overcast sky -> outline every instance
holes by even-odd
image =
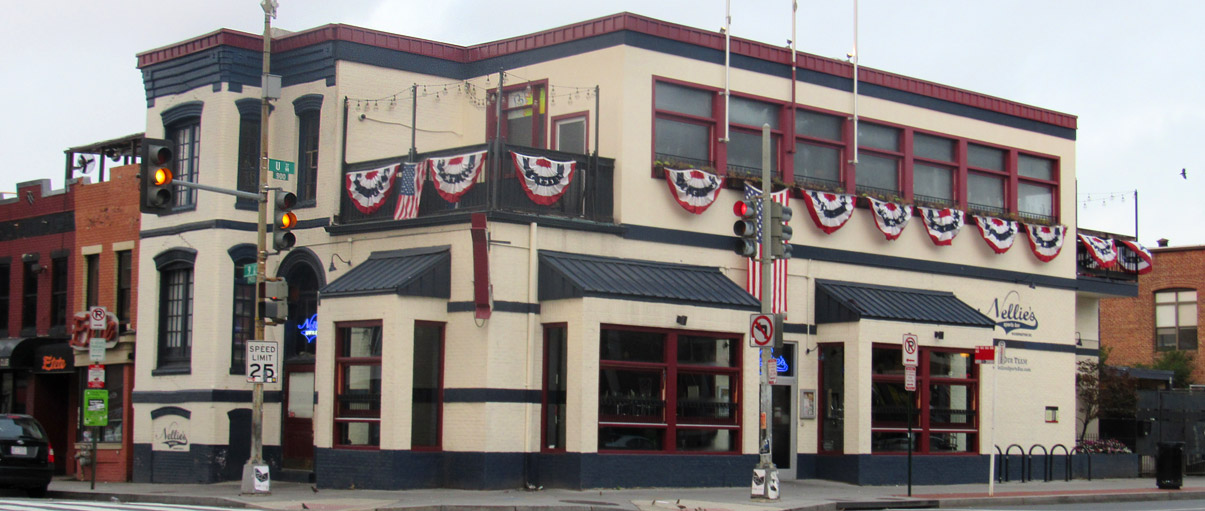
[[[1078,116],[1077,167],[1080,227],[1134,235],[1134,191],[1138,191],[1139,242],[1154,247],[1158,238],[1169,238],[1173,246],[1205,244],[1205,157],[1197,147],[1205,142],[1205,36],[1199,26],[1205,19],[1205,3],[1198,0],[1135,2],[1104,0],[1000,0],[988,2],[957,0],[861,0],[859,4],[859,49],[861,65],[979,92]],[[3,116],[0,147],[7,163],[0,168],[0,192],[15,192],[17,182],[50,178],[54,187],[63,187],[64,149],[145,131],[145,94],[134,54],[224,28],[262,34],[263,16],[257,0],[155,1],[147,0],[70,1],[5,12],[0,35],[4,73],[0,106]],[[329,23],[342,23],[460,45],[471,45],[525,34],[624,11],[714,31],[724,25],[724,0],[476,1],[281,0],[274,26],[295,32]],[[853,47],[853,0],[798,0],[798,50],[841,59]],[[790,36],[790,0],[732,0],[732,35],[785,46]]]

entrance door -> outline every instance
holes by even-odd
[[[776,382],[771,388],[772,419],[771,424],[772,441],[771,458],[779,473],[779,478],[783,480],[796,478],[796,462],[797,458],[796,435],[798,424],[797,404],[794,398],[797,394],[796,357],[796,343],[785,343],[780,354],[777,349],[772,352],[778,366],[779,375]]]
[[[282,438],[282,467],[288,469],[313,470],[314,445],[312,420],[314,408],[314,365],[309,365],[290,366],[285,374],[284,390],[285,396]]]

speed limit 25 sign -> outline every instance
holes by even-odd
[[[248,383],[276,383],[278,371],[278,343],[274,341],[267,341],[251,340],[246,343],[246,373]]]

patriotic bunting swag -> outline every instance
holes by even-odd
[[[516,172],[527,196],[535,203],[541,205],[550,205],[558,201],[572,181],[575,173],[576,161],[554,161],[541,157],[527,156],[512,151]]]
[[[958,234],[964,223],[965,215],[962,211],[949,208],[939,209],[919,207],[926,228],[930,237],[935,244],[941,246],[948,246]]]
[[[684,209],[695,214],[701,214],[714,202],[723,186],[723,178],[701,170],[695,169],[676,170],[672,169],[664,169],[665,179],[674,198]]]
[[[486,151],[478,152],[443,158],[431,158],[426,161],[432,180],[436,185],[439,195],[449,202],[458,202],[463,194],[475,183],[483,168],[486,157]]]
[[[1019,222],[992,217],[975,216],[980,231],[983,237],[990,247],[998,254],[1002,254],[1009,250],[1013,244],[1019,231]]]
[[[387,198],[392,186],[394,178],[398,165],[391,165],[386,167],[347,173],[345,186],[347,193],[353,204],[359,211],[367,215],[371,215],[378,210]]]
[[[875,221],[878,228],[885,236],[887,240],[894,240],[898,238],[906,226],[912,215],[913,207],[889,202],[880,201],[871,197],[870,200],[871,209],[874,214]]]
[[[805,190],[803,195],[810,215],[818,227],[827,234],[831,234],[845,225],[852,215],[855,208],[854,196],[850,195],[816,191],[809,191]]]
[[[771,266],[771,313],[785,312],[787,308],[787,283],[788,259],[773,259]],[[761,273],[762,264],[756,260],[762,258],[762,246],[759,242],[755,257],[747,259],[747,283],[746,288],[751,295],[760,299],[762,278]],[[757,210],[755,222],[758,239],[762,239],[761,227],[762,223],[762,200],[754,200]],[[789,201],[788,190],[784,190],[779,192],[771,194],[771,200],[786,207]],[[760,189],[745,183],[745,199],[749,200],[758,197],[761,193]]]
[[[1117,252],[1113,240],[1079,234],[1079,240],[1083,243],[1091,257],[1099,268],[1106,269],[1113,267],[1116,262],[1117,256]]]
[[[1117,262],[1125,271],[1142,275],[1151,272],[1153,268],[1153,256],[1146,248],[1135,242],[1118,240],[1118,257]]]
[[[395,211],[394,218],[398,220],[415,218],[418,214],[423,182],[423,174],[418,168],[418,163],[403,163],[397,177],[399,182],[397,203]]]
[[[1066,231],[1066,227],[1061,225],[1055,226],[1029,225],[1025,225],[1033,254],[1040,260],[1044,262],[1048,262],[1052,260],[1060,253],[1065,235]]]

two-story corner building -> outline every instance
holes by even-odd
[[[56,473],[64,474],[69,466],[64,455],[76,430],[73,425],[78,407],[75,390],[80,384],[75,374],[73,351],[68,342],[68,323],[76,303],[73,295],[75,232],[74,207],[79,183],[72,179],[63,189],[52,189],[48,179],[18,183],[15,197],[0,200],[0,336],[0,412],[31,414],[45,426],[52,447],[58,454],[55,459]]]
[[[986,481],[992,445],[1074,445],[1076,332],[1095,324],[1099,297],[1134,293],[1134,280],[1079,276],[1075,247],[1064,246],[1074,235],[1076,117],[863,67],[855,104],[852,65],[733,37],[727,70],[724,35],[624,13],[511,39],[465,47],[335,24],[273,38],[271,68],[284,84],[269,116],[269,158],[296,162],[296,173],[273,176],[270,185],[297,192],[297,248],[269,257],[268,274],[290,282],[288,322],[265,335],[282,346],[281,383],[267,385],[263,443],[276,478],[312,476],[320,487],[395,488],[510,488],[526,484],[569,487],[747,485],[759,451],[759,361],[746,331],[759,303],[749,292],[750,260],[734,252],[732,205],[760,184],[761,126],[770,125],[774,193],[793,208],[793,258],[775,269],[776,308],[787,314],[772,397],[773,457],[782,478],[825,478],[872,484],[903,481],[912,407],[918,483]],[[253,333],[253,291],[242,269],[255,261],[256,206],[230,196],[180,189],[173,214],[142,218],[134,413],[137,482],[237,480],[250,449],[251,389],[245,378],[244,345]],[[176,141],[180,177],[219,187],[254,190],[259,151],[261,38],[227,29],[138,55],[147,93],[147,136]],[[999,366],[973,364],[976,346],[1008,344]],[[917,365],[910,393],[901,350],[906,336],[915,340]]]

